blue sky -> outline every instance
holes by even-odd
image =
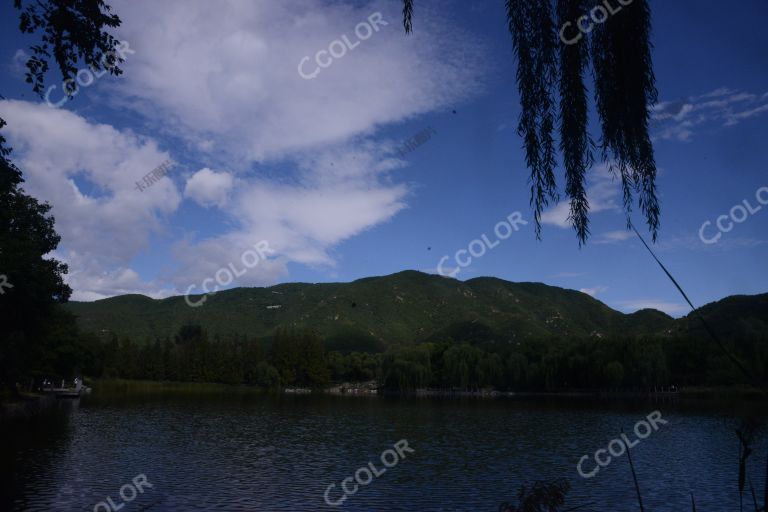
[[[231,263],[242,270],[242,254],[264,240],[272,251],[227,286],[261,286],[290,281],[343,281],[412,269],[434,272],[445,255],[443,270],[456,268],[455,255],[484,234],[495,244],[494,226],[517,211],[528,223],[460,270],[458,280],[490,275],[513,281],[537,281],[583,291],[624,312],[652,306],[677,316],[687,312],[680,297],[637,240],[627,235],[618,187],[600,164],[589,176],[592,239],[581,249],[557,205],[544,215],[543,241],[535,240],[522,145],[515,129],[520,109],[514,78],[515,64],[504,17],[504,2],[418,1],[413,36],[403,35],[399,1],[329,2],[294,0],[281,2],[121,1],[111,3],[124,22],[116,34],[128,43],[123,77],[101,76],[58,109],[45,105],[23,81],[24,52],[33,40],[17,33],[10,1],[0,7],[4,28],[0,33],[0,112],[30,193],[52,203],[62,241],[56,256],[70,264],[74,300],[91,300],[131,292],[157,297],[184,293]],[[706,0],[695,3],[654,1],[654,58],[660,102],[652,112],[663,222],[656,251],[697,304],[732,295],[768,292],[768,204],[768,150],[768,68],[766,64],[768,4],[761,0],[746,0],[724,12],[721,2]],[[306,80],[297,68],[305,55],[304,74],[318,69],[313,56],[344,34],[355,47]],[[714,243],[705,243],[698,234],[705,221],[704,239],[718,236],[717,218],[747,200],[751,211],[741,223],[720,220],[726,229]],[[141,192],[134,184],[167,159],[175,163],[166,176]],[[396,150],[408,139],[430,127],[434,133],[417,148],[401,156]],[[61,77],[51,72],[46,80],[54,102],[61,98]],[[358,39],[354,29],[362,22],[375,29]]]

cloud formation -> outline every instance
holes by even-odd
[[[580,288],[579,291],[583,293],[587,294],[593,297],[595,297],[599,294],[603,293],[608,290],[608,286],[594,286],[596,287],[584,288]]]
[[[136,186],[136,182],[170,156],[168,152],[161,150],[156,140],[116,129],[109,125],[93,123],[68,110],[51,108],[43,103],[7,100],[0,102],[0,108],[7,123],[9,141],[14,150],[14,160],[24,173],[26,191],[34,197],[50,203],[62,241],[57,253],[72,269],[67,282],[74,288],[74,299],[104,296],[137,289],[153,293],[158,291],[153,285],[143,284],[136,274],[128,268],[133,257],[148,246],[150,234],[164,232],[166,217],[175,211],[182,199],[172,180],[164,178],[142,192]]]
[[[152,119],[181,128],[180,136],[215,148],[251,162],[290,156],[299,151],[342,143],[360,135],[372,134],[378,127],[428,112],[476,91],[481,61],[478,44],[461,32],[442,38],[457,27],[447,27],[438,10],[423,15],[427,21],[413,37],[403,37],[400,11],[390,3],[381,1],[351,5],[300,0],[268,2],[166,0],[159,2],[121,0],[114,7],[124,21],[120,34],[137,53],[125,65],[126,72],[121,84],[124,99]],[[328,48],[330,42],[353,34],[355,26],[379,11],[386,25],[311,80],[302,79],[297,68],[301,59]],[[175,20],[159,28],[157,20]]]
[[[217,172],[207,168],[203,168],[188,179],[185,186],[184,192],[184,196],[193,200],[204,207],[214,206],[224,207],[228,200],[229,195],[234,185],[234,179],[232,175],[226,172]]]
[[[760,94],[747,93],[723,87],[707,93],[676,101],[666,101],[658,103],[652,107],[653,130],[655,139],[674,140],[685,142],[690,141],[697,131],[713,127],[727,127],[734,126],[747,119],[768,113],[768,93]]]
[[[290,262],[332,269],[337,264],[333,252],[338,244],[387,221],[407,206],[408,186],[395,182],[391,172],[405,164],[392,157],[393,142],[379,137],[380,128],[458,103],[479,91],[485,66],[480,42],[444,18],[437,8],[426,6],[418,34],[403,36],[399,9],[384,0],[348,5],[301,0],[266,3],[223,0],[215,4],[204,0],[117,0],[113,6],[124,22],[116,34],[134,50],[119,80],[102,81],[86,95],[100,118],[142,127],[152,138],[71,112],[85,100],[82,96],[58,109],[26,102],[5,102],[2,106],[17,161],[26,174],[28,192],[52,203],[62,241],[58,255],[69,264],[75,300],[88,300],[132,291],[158,297],[180,292],[239,258],[245,249],[264,239],[276,252],[232,285],[269,285],[287,277]],[[187,201],[215,211],[209,231],[175,234],[168,257],[173,261],[150,279],[141,276],[134,261],[146,253],[151,236],[178,232],[168,219]],[[387,24],[312,80],[302,79],[297,68],[301,59],[324,49],[378,11]],[[180,174],[164,178],[140,193],[134,183],[166,159],[197,171],[176,189]]]
[[[644,309],[653,309],[664,312],[671,316],[680,316],[687,312],[690,308],[686,305],[682,303],[677,303],[656,299],[636,299],[632,300],[621,301],[617,304],[622,311],[629,313],[635,312]]]
[[[595,237],[594,243],[599,244],[616,244],[625,241],[634,237],[635,236],[633,232],[628,230],[615,230],[603,233],[602,233]]]

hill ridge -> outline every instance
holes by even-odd
[[[324,283],[282,283],[266,287],[237,287],[207,296],[203,307],[189,308],[182,295],[157,299],[138,294],[111,297],[92,302],[72,302],[67,305],[84,330],[142,341],[173,336],[184,323],[199,323],[213,335],[236,334],[268,339],[277,327],[311,327],[327,339],[352,344],[385,346],[413,343],[442,337],[476,342],[506,341],[535,338],[642,335],[695,329],[689,317],[676,320],[661,311],[646,308],[632,313],[616,311],[598,299],[579,291],[537,282],[513,282],[491,276],[482,276],[463,281],[413,270],[406,270],[387,275],[365,277],[348,282]],[[768,318],[768,294],[753,296],[732,296],[704,306],[701,311],[718,318],[720,307],[728,310],[726,317],[733,316],[732,309],[746,309],[752,317]]]

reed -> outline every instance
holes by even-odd
[[[643,505],[642,498],[637,478],[636,473],[631,455],[631,451],[629,446],[625,442],[626,451],[633,478],[635,489],[636,491],[641,512],[646,512]],[[624,433],[623,428],[621,430],[622,434]]]

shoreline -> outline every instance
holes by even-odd
[[[467,391],[424,388],[409,392],[386,390],[374,387],[371,381],[364,382],[335,384],[323,389],[288,387],[270,390],[249,385],[198,382],[155,381],[119,379],[90,379],[94,392],[102,391],[132,393],[147,393],[156,392],[186,394],[212,394],[227,393],[271,395],[318,395],[348,397],[362,397],[411,398],[415,397],[496,399],[503,398],[574,398],[607,399],[626,398],[630,399],[709,400],[735,399],[764,400],[768,397],[761,389],[742,387],[693,387],[683,388],[678,391],[616,391],[592,390],[526,391],[503,391],[487,389],[483,390]]]
[[[766,400],[768,395],[756,388],[714,388],[694,387],[682,389],[677,392],[656,392],[620,391],[608,392],[595,390],[543,391],[500,391],[494,390],[462,391],[427,389],[405,392],[371,389],[369,383],[348,383],[332,386],[321,390],[305,388],[287,388],[267,390],[253,386],[216,383],[136,380],[118,379],[89,379],[89,384],[94,388],[93,399],[102,396],[138,397],[155,395],[162,396],[193,397],[202,395],[239,397],[258,396],[272,397],[307,396],[317,397],[360,398],[394,400],[429,399],[483,401],[515,400],[526,401],[592,401],[633,403],[647,401],[694,405],[714,404],[731,401],[742,405]],[[39,417],[57,409],[63,401],[49,394],[24,393],[19,401],[0,400],[0,424],[14,421]]]
[[[715,401],[732,399],[754,401],[766,400],[768,395],[759,389],[742,387],[691,387],[672,392],[668,391],[614,391],[592,390],[526,391],[503,391],[491,389],[477,390],[450,390],[435,388],[423,388],[405,392],[376,388],[373,381],[337,384],[321,389],[290,387],[271,390],[242,384],[114,379],[88,379],[96,395],[107,394],[139,395],[146,394],[193,395],[208,394],[292,396],[299,395],[349,397],[394,398],[436,398],[459,399],[591,399],[605,400],[626,399],[637,400],[648,399],[670,401]],[[50,408],[57,403],[56,397],[48,394],[24,393],[19,401],[0,400],[0,419],[36,414]]]

